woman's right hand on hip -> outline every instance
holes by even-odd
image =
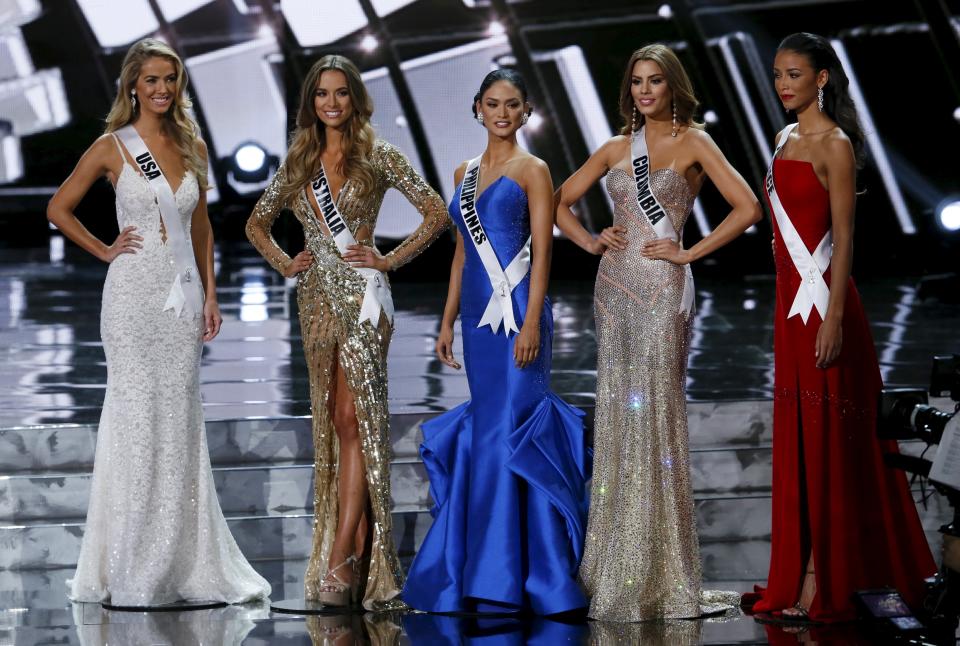
[[[288,278],[292,278],[301,272],[307,270],[313,262],[313,257],[311,252],[306,249],[295,256],[292,262],[288,265],[283,273],[284,276]]]

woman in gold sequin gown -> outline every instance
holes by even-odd
[[[380,311],[377,325],[359,318],[368,282],[355,270],[368,267],[384,273],[410,261],[436,239],[449,223],[443,201],[416,173],[402,153],[386,141],[376,140],[369,122],[373,107],[355,65],[340,55],[320,58],[305,78],[297,118],[297,127],[286,159],[258,203],[246,226],[247,236],[269,263],[286,277],[297,276],[297,296],[304,349],[309,372],[315,451],[315,516],[313,546],[305,578],[306,599],[340,605],[359,595],[367,609],[385,609],[402,605],[397,596],[404,582],[392,534],[386,360],[393,325],[388,313]],[[382,257],[371,242],[384,194],[391,187],[399,190],[424,217],[420,227],[390,253]],[[324,172],[332,201],[357,243],[341,253],[326,224],[311,185]],[[290,207],[304,229],[306,249],[291,259],[278,245],[269,232],[281,209]]]
[[[714,593],[701,590],[701,567],[689,465],[685,387],[688,349],[693,312],[683,301],[690,263],[731,241],[762,216],[755,195],[692,116],[697,104],[687,75],[672,50],[657,44],[635,51],[627,64],[619,104],[626,124],[621,135],[608,140],[558,191],[557,223],[563,232],[586,251],[603,255],[596,279],[595,300],[598,358],[593,480],[586,544],[579,577],[591,601],[589,615],[595,619],[617,621],[694,617],[737,605],[737,593]],[[644,137],[649,151],[649,185],[679,237],[704,178],[709,177],[732,207],[731,212],[711,234],[686,251],[670,238],[659,238],[638,203],[631,148],[636,137]],[[569,208],[602,176],[614,205],[614,223],[595,239],[577,220]]]

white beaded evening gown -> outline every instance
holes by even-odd
[[[108,381],[99,428],[87,520],[75,578],[69,582],[69,596],[76,601],[107,601],[114,605],[159,605],[184,600],[210,600],[238,603],[270,595],[270,586],[248,563],[232,536],[220,508],[212,476],[199,389],[202,319],[184,310],[180,317],[164,308],[175,274],[173,255],[161,236],[160,215],[150,184],[126,161],[116,184],[116,205],[119,227],[136,226],[144,247],[135,254],[121,254],[110,265],[104,285],[101,318],[101,334],[107,361]],[[175,199],[186,232],[200,193],[196,178],[188,172],[176,188]],[[183,287],[199,289],[197,279]]]

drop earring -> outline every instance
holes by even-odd
[[[132,108],[135,110],[137,106],[136,90],[132,90],[130,95],[131,99]]]
[[[484,123],[484,119],[482,113],[478,112],[475,117],[476,121],[481,125],[485,124]]]
[[[635,104],[632,110],[631,127],[631,131],[634,132],[638,129],[639,125],[639,112]]]
[[[677,137],[678,129],[677,124],[677,120],[676,107],[674,102],[672,102],[672,129],[671,136],[675,138]]]
[[[529,113],[525,113],[522,115],[521,122],[521,126],[526,125],[528,122],[530,115]]]
[[[818,111],[823,112],[824,92],[822,87],[818,87],[817,98]]]

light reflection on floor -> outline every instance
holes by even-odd
[[[46,252],[7,250],[0,265],[0,344],[4,360],[0,368],[0,426],[70,422],[87,423],[97,421],[107,377],[99,332],[100,295],[106,266],[72,252],[65,261],[50,263]],[[293,281],[286,280],[265,266],[254,253],[241,247],[219,255],[219,297],[225,321],[220,337],[205,347],[201,376],[206,415],[209,419],[251,416],[301,415],[309,413],[307,373],[301,348]],[[772,387],[772,318],[774,291],[772,277],[751,277],[735,282],[700,278],[697,282],[698,307],[689,362],[688,395],[691,400],[770,398]],[[933,353],[960,352],[960,340],[954,332],[960,306],[918,301],[914,279],[860,283],[885,379],[892,386],[925,385]],[[465,376],[438,363],[432,352],[446,290],[443,284],[395,284],[396,329],[389,356],[391,411],[445,410],[469,397]],[[576,405],[593,402],[596,353],[590,282],[550,285],[555,322],[553,389]]]

